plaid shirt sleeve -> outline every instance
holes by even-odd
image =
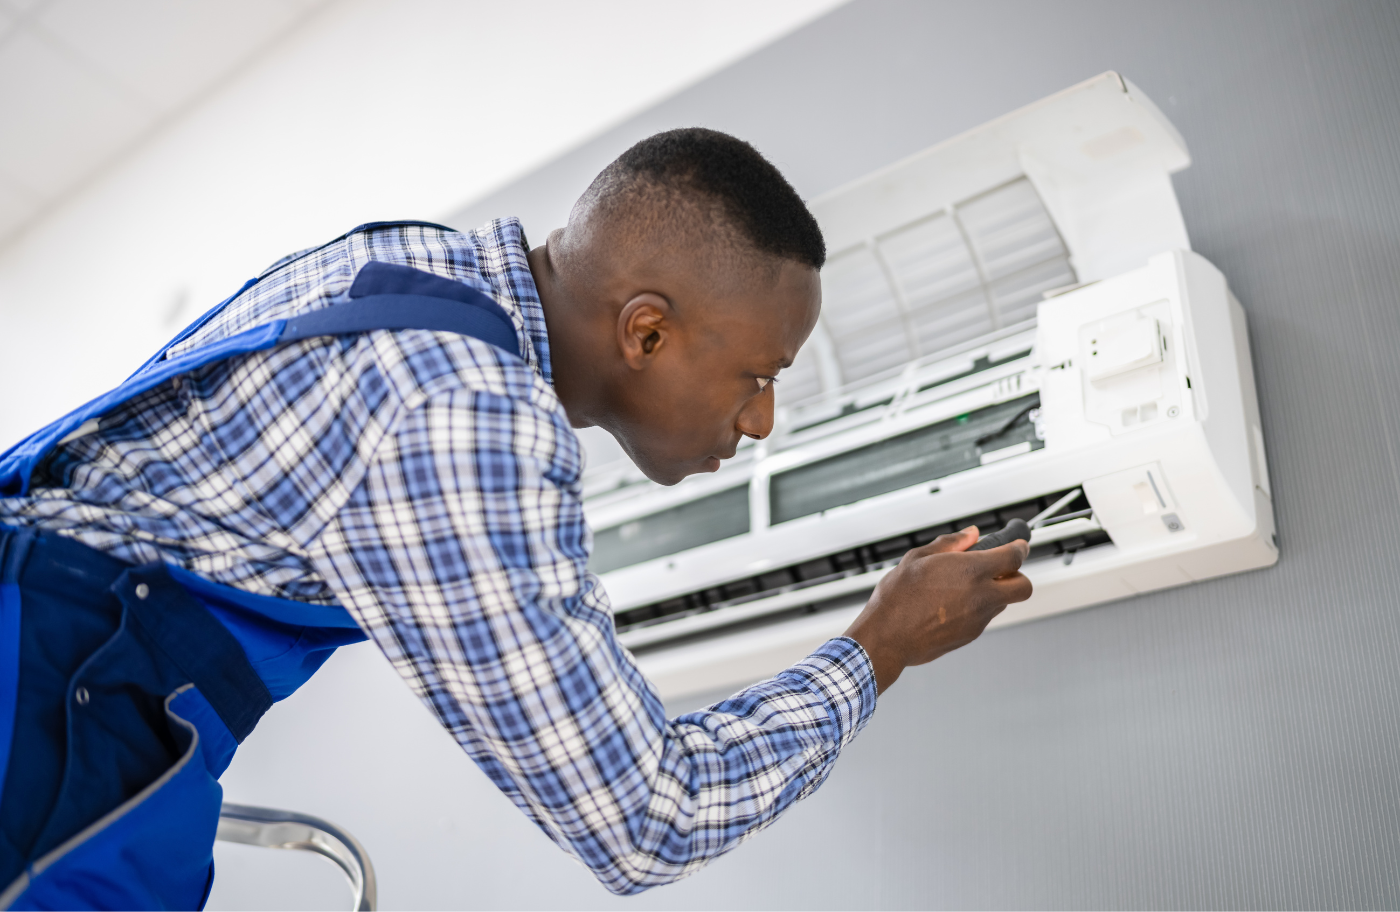
[[[590,544],[579,492],[583,454],[551,389],[538,382],[529,389],[452,389],[429,395],[409,407],[379,448],[363,481],[312,549],[313,559],[352,613],[477,764],[547,835],[589,867],[609,890],[623,895],[679,879],[752,835],[822,783],[840,750],[867,722],[877,702],[873,672],[863,650],[850,639],[833,639],[797,665],[704,711],[667,721],[661,702],[616,637],[606,595],[585,568]]]

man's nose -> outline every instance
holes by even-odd
[[[755,439],[764,439],[772,432],[774,421],[774,395],[773,384],[770,383],[763,392],[749,400],[742,409],[736,422],[736,427],[743,435]]]

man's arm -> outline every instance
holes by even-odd
[[[681,878],[763,826],[824,779],[839,750],[869,718],[875,703],[874,677],[862,650],[851,640],[835,639],[804,662],[709,710],[668,721],[659,699],[616,639],[606,596],[585,569],[589,545],[577,485],[583,457],[561,411],[530,403],[525,397],[459,389],[430,398],[399,419],[361,484],[316,543],[314,560],[338,594],[412,687],[487,774],[555,841],[582,860],[611,891],[625,894]]]
[[[458,389],[430,398],[401,418],[362,483],[319,540],[318,567],[407,681],[494,782],[555,841],[584,862],[610,891],[627,894],[683,877],[763,827],[824,780],[842,746],[863,727],[876,706],[875,673],[863,649],[852,639],[833,639],[802,663],[709,709],[668,721],[654,691],[616,640],[606,596],[586,569],[588,535],[578,494],[582,455],[561,411],[520,396]]]

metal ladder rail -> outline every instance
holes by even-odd
[[[367,852],[351,834],[326,820],[309,815],[284,810],[236,804],[225,802],[222,806],[216,839],[224,841],[270,848],[309,851],[329,859],[344,872],[352,887],[355,912],[374,912],[377,903],[375,873]]]

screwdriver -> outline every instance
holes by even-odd
[[[985,550],[1001,546],[1017,539],[1029,542],[1034,527],[1039,525],[1062,509],[1080,495],[1082,489],[1076,488],[1063,496],[1048,508],[1036,516],[1029,522],[1019,518],[1013,518],[1001,530],[982,537],[967,550],[972,551]]]
[[[1029,541],[1031,537],[1032,531],[1029,525],[1023,518],[1013,518],[999,531],[983,536],[973,545],[966,550],[975,551],[985,550],[1001,546],[1017,539]]]

